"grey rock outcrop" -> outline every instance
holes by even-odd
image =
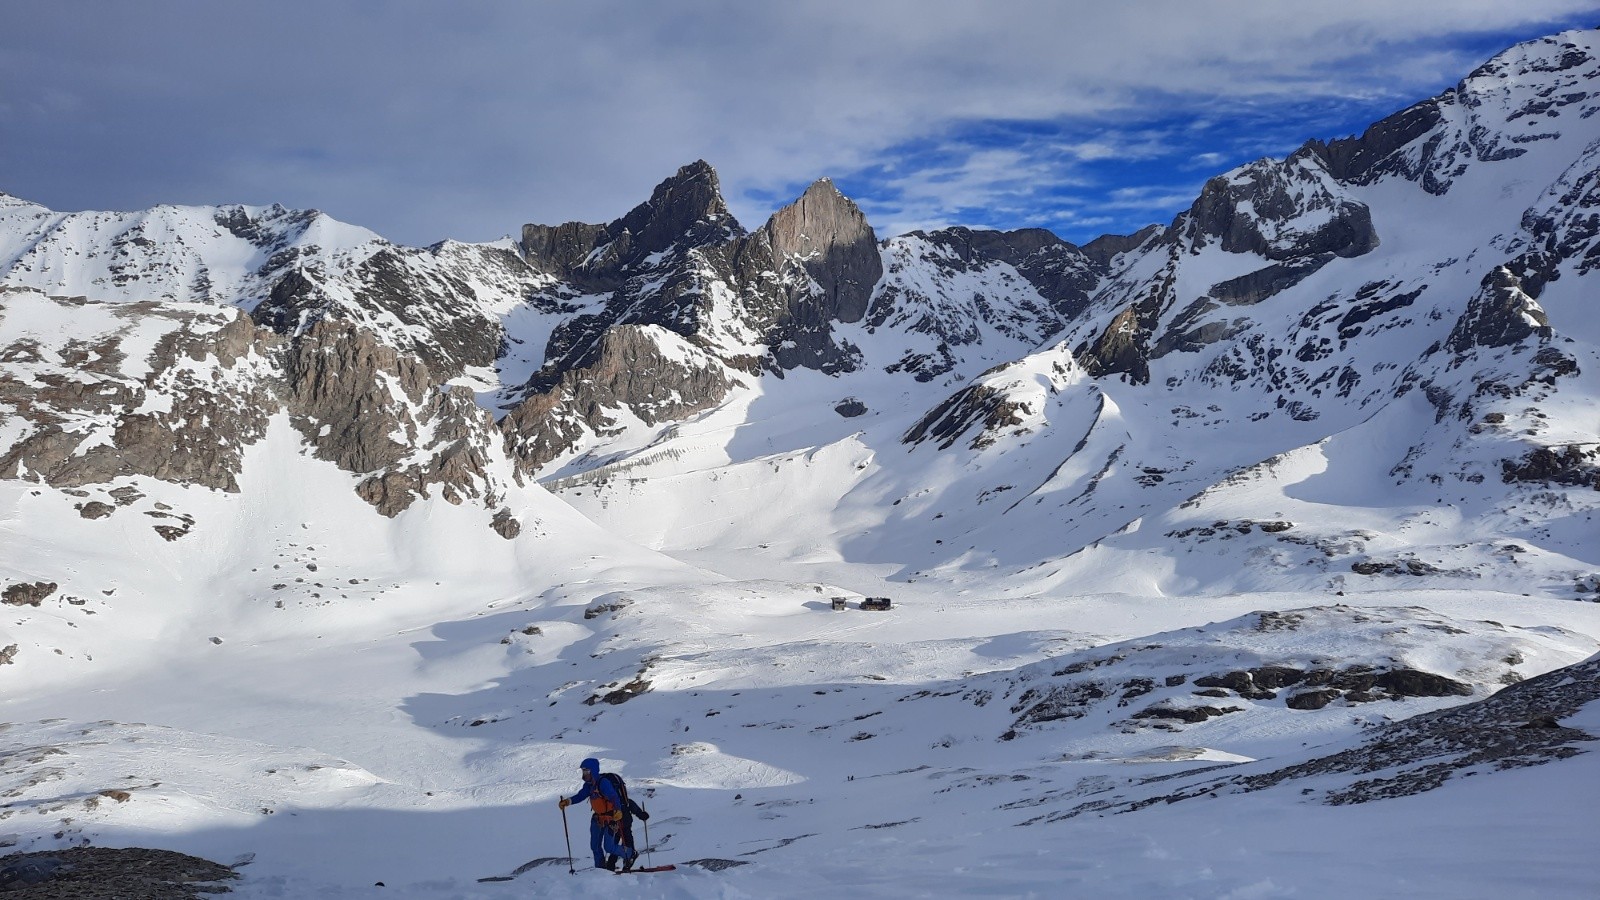
[[[773,372],[802,367],[828,372],[853,370],[858,364],[855,350],[835,339],[834,324],[858,322],[865,316],[873,288],[883,271],[874,231],[854,203],[840,193],[830,180],[814,182],[796,201],[775,213],[761,229],[706,256],[737,288],[740,320],[769,347]]]
[[[1283,161],[1263,160],[1207,182],[1195,203],[1174,225],[1171,234],[1193,251],[1215,240],[1225,252],[1254,253],[1277,263],[1325,254],[1352,258],[1369,252],[1379,244],[1368,207],[1355,199],[1329,174],[1318,156],[1303,150]]]
[[[1042,229],[1024,229],[1010,232],[980,231],[958,227],[931,232],[914,232],[885,242],[883,256],[888,267],[865,320],[872,331],[895,330],[936,340],[910,349],[889,368],[928,382],[956,368],[965,347],[978,348],[989,330],[1034,347],[1056,333],[1087,306],[1090,296],[1106,272],[1104,261]],[[929,268],[950,281],[953,288],[944,292],[940,283],[929,284],[925,274]]]
[[[39,582],[9,584],[0,594],[0,602],[9,605],[38,607],[47,598],[55,593],[58,587],[55,582]]]
[[[1020,414],[1030,412],[1026,407],[989,385],[975,383],[960,390],[917,422],[902,438],[903,443],[915,445],[927,441],[937,441],[940,449],[947,449],[969,431],[976,429],[976,434],[969,445],[974,449],[981,449],[992,441],[990,434],[1006,427],[1021,424]]]
[[[16,900],[127,900],[134,897],[150,900],[198,900],[231,890],[226,883],[238,879],[238,873],[232,868],[205,859],[165,850],[134,848],[82,847],[12,854],[0,861],[0,893]]]
[[[637,269],[652,256],[681,248],[716,244],[742,236],[744,232],[726,206],[715,170],[702,159],[683,167],[655,188],[650,199],[606,226],[572,222],[557,226],[523,225],[521,246],[529,262],[539,269],[572,282],[589,291],[608,292],[621,289],[631,269]]]
[[[1058,821],[1089,813],[1126,813],[1159,804],[1300,785],[1299,795],[1310,795],[1328,805],[1363,803],[1414,795],[1437,789],[1456,777],[1494,773],[1552,763],[1591,751],[1600,737],[1562,722],[1586,705],[1600,701],[1600,657],[1595,657],[1513,685],[1484,699],[1448,709],[1422,714],[1385,726],[1352,748],[1274,769],[1271,761],[1226,767],[1221,774],[1194,775],[1150,789],[1133,788],[1133,795],[1086,802],[1066,811],[1042,816],[1040,821]]]
[[[1549,335],[1549,320],[1541,307],[1523,288],[1522,282],[1503,265],[1487,275],[1445,342],[1445,348],[1455,354],[1465,353],[1475,347],[1495,348],[1513,345],[1538,334]]]
[[[136,475],[236,492],[243,447],[261,438],[275,401],[271,386],[259,380],[259,366],[277,350],[277,336],[255,327],[247,316],[234,310],[195,308],[153,303],[116,304],[95,308],[81,300],[49,299],[27,292],[8,295],[7,305],[53,305],[70,316],[76,308],[86,320],[101,309],[110,313],[111,326],[91,339],[70,341],[60,357],[23,344],[0,349],[0,416],[22,418],[28,428],[0,457],[0,477],[36,477],[59,488],[105,483],[117,477]],[[124,340],[140,322],[163,322],[166,329],[147,360],[130,361],[147,369],[140,378],[125,374]],[[167,410],[145,412],[147,398],[171,398]]]
[[[1115,315],[1096,338],[1075,348],[1074,353],[1079,363],[1091,376],[1100,377],[1121,375],[1134,384],[1148,383],[1150,376],[1150,320],[1155,304],[1148,302],[1158,294],[1140,304],[1131,305]]]
[[[835,323],[861,321],[882,268],[874,234],[858,208],[826,181],[820,181],[748,236],[728,212],[714,170],[702,161],[686,166],[656,189],[649,201],[608,226],[525,226],[521,246],[532,264],[590,290],[611,293],[601,311],[571,318],[553,329],[542,366],[518,392],[501,425],[523,467],[532,470],[562,455],[587,436],[613,434],[619,410],[626,410],[650,425],[696,413],[722,402],[739,379],[736,372],[781,371],[800,366],[826,371],[848,370],[857,364],[854,349],[834,339]],[[714,330],[711,321],[719,320],[738,334]],[[752,356],[752,347],[766,350],[765,357]]]
[[[535,291],[540,273],[513,250],[502,247],[446,244],[423,250],[384,245],[334,278],[325,272],[321,263],[307,262],[290,270],[273,283],[270,295],[251,311],[257,323],[289,337],[303,332],[317,322],[329,319],[354,323],[380,334],[386,343],[420,357],[441,380],[459,375],[468,367],[492,365],[501,353],[506,334],[497,317],[491,314],[472,281],[495,285],[500,293],[528,295],[530,304],[541,305]]]
[[[373,333],[346,322],[321,321],[296,340],[285,358],[286,399],[292,422],[318,456],[350,472],[367,475],[356,491],[385,515],[393,517],[418,498],[436,491],[447,501],[458,504],[470,498],[487,498],[494,492],[487,473],[494,433],[492,417],[478,407],[469,389],[441,386],[423,361],[409,357],[380,342]]]
[[[564,454],[585,432],[602,436],[615,432],[618,413],[625,408],[648,426],[682,418],[720,403],[738,382],[720,361],[649,326],[617,325],[601,332],[591,363],[563,373],[551,388],[528,398],[500,421],[510,448],[523,466],[534,469]],[[676,342],[679,353],[667,353],[662,346],[665,341]]]
[[[1314,140],[1305,145],[1306,149],[1320,157],[1332,175],[1340,181],[1366,184],[1382,174],[1408,174],[1408,170],[1395,157],[1398,151],[1433,130],[1443,122],[1440,98],[1430,98],[1389,116],[1370,126],[1358,137],[1343,138],[1326,142]]]
[[[1541,447],[1531,450],[1520,460],[1503,460],[1501,478],[1506,483],[1514,482],[1584,486],[1591,486],[1600,491],[1600,449],[1585,449],[1579,446],[1570,445],[1564,448]]]
[[[443,387],[427,364],[381,341],[376,334],[353,323],[322,319],[289,340],[256,324],[240,310],[160,303],[96,304],[23,292],[10,293],[0,315],[47,314],[81,323],[62,348],[43,347],[29,339],[0,349],[0,420],[21,419],[21,435],[0,458],[0,477],[25,478],[68,489],[135,476],[237,493],[245,449],[264,439],[271,416],[285,411],[317,456],[365,478],[357,492],[389,516],[435,490],[452,503],[494,494],[486,468],[500,441],[491,419],[466,388]],[[127,359],[130,336],[140,331],[159,333],[146,359]],[[87,518],[110,513],[108,504],[91,500],[80,509]],[[169,539],[189,532],[190,520],[182,527],[156,526]],[[127,492],[112,495],[120,506]]]

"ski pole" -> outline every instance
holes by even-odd
[[[575,871],[570,843],[570,834],[568,828],[565,807],[561,807],[561,814],[563,825],[564,838],[566,839],[569,867],[569,875],[575,874]]]
[[[643,820],[646,843],[647,865],[653,867],[653,847],[650,840],[648,832],[648,819]]]

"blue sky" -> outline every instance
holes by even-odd
[[[164,0],[137,3],[0,1],[0,190],[62,210],[234,203],[315,207],[409,245],[515,234],[523,222],[607,221],[625,213],[679,166],[702,157],[717,167],[734,213],[752,229],[817,177],[828,176],[862,205],[881,235],[951,224],[1009,228],[1040,225],[1076,242],[1172,219],[1209,176],[1263,155],[1283,155],[1310,137],[1340,137],[1449,86],[1495,52],[1517,41],[1600,22],[1594,0],[1446,0],[1405,4],[1374,0],[1319,4],[1258,0],[1140,0],[1115,4],[1046,0],[802,0],[781,4],[712,0],[644,4],[617,0],[431,3],[420,0],[281,0],[267,5]]]

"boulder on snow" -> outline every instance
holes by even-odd
[[[115,507],[110,504],[98,501],[90,501],[76,506],[81,517],[92,520],[106,517],[114,513]]]
[[[17,606],[40,606],[43,600],[53,594],[57,589],[58,585],[53,582],[41,582],[19,583],[8,586],[0,594],[0,603]]]

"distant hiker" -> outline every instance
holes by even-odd
[[[591,848],[596,868],[614,871],[618,860],[622,860],[622,872],[631,871],[637,856],[631,830],[633,816],[648,820],[648,814],[628,797],[625,782],[615,773],[600,773],[598,759],[586,758],[579,766],[585,786],[571,798],[563,798],[558,802],[561,809],[587,799],[591,806]]]

